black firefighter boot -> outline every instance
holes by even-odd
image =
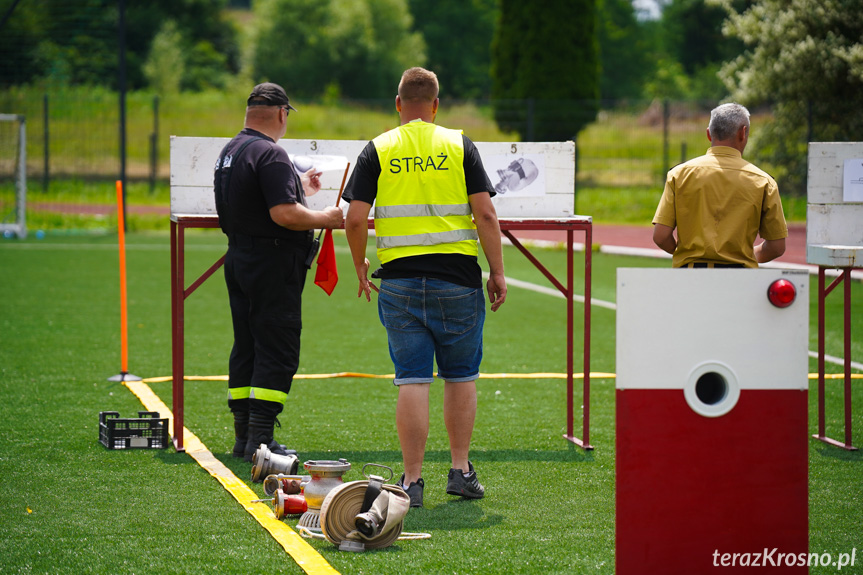
[[[261,444],[265,444],[270,452],[277,455],[287,455],[291,454],[296,455],[296,451],[288,449],[274,440],[274,428],[276,420],[274,416],[265,416],[255,413],[251,413],[249,418],[248,435],[247,441],[245,445],[244,456],[245,461],[252,462],[255,453]]]
[[[232,456],[236,458],[243,458],[245,454],[245,449],[248,441],[249,411],[242,412],[236,411],[233,413],[234,419],[235,439],[235,443],[232,450]]]

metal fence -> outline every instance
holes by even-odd
[[[71,178],[85,180],[115,178],[120,175],[123,151],[120,145],[119,96],[107,90],[95,88],[85,95],[79,90],[46,92],[34,97],[32,90],[15,90],[0,91],[0,112],[7,110],[26,116],[28,128],[28,175],[32,186],[40,186],[47,190],[52,179],[66,179]],[[137,95],[126,107],[134,109],[134,121],[130,112],[127,122],[127,130],[131,122],[137,132],[135,138],[127,141],[126,157],[135,159],[127,171],[132,178],[156,181],[161,176],[167,176],[167,168],[160,174],[158,163],[158,135],[159,97]],[[141,135],[140,127],[145,122],[153,128]]]
[[[120,178],[155,196],[149,203],[167,202],[167,182],[169,174],[169,136],[174,135],[214,136],[212,123],[220,123],[220,136],[234,135],[242,118],[233,116],[214,120],[212,115],[200,121],[200,133],[187,133],[198,129],[185,123],[185,133],[178,132],[158,97],[141,93],[129,94],[126,103],[126,149],[120,149],[119,96],[108,90],[55,90],[34,96],[34,90],[12,88],[0,91],[0,113],[24,114],[27,119],[27,165],[29,206],[50,211],[52,202],[67,207],[71,204],[113,204],[113,182]],[[577,152],[576,163],[577,189],[592,188],[614,189],[649,188],[661,189],[666,171],[675,164],[704,153],[709,144],[705,136],[709,112],[716,102],[619,101],[601,103],[596,119],[575,137]],[[445,102],[446,109],[468,110],[451,126],[461,128],[475,141],[510,141],[518,137],[498,131],[495,125],[490,101]],[[340,114],[357,116],[357,107],[377,112],[378,118],[367,126],[358,124],[346,133],[345,139],[369,139],[382,131],[380,115],[384,109],[392,128],[396,121],[391,99],[386,101],[341,102],[327,110],[327,123],[338,123]],[[544,103],[524,100],[521,133],[534,133],[532,110]],[[294,134],[287,137],[315,138],[315,134]],[[571,107],[580,107],[580,102],[570,102]],[[106,207],[101,216],[111,217]]]
[[[603,102],[595,120],[575,138],[578,147],[580,184],[620,187],[639,185],[656,185],[669,167],[688,157],[702,153],[708,144],[704,135],[709,111],[714,102],[631,101],[627,102]],[[33,97],[31,91],[17,93],[12,90],[0,93],[0,112],[26,115],[28,134],[28,175],[32,186],[48,189],[53,179],[75,178],[85,180],[119,177],[123,159],[121,155],[118,96],[113,92],[98,90],[85,97],[60,91]],[[127,101],[127,120],[126,171],[130,179],[155,183],[168,177],[167,152],[171,125],[160,127],[160,101],[158,97],[139,94]],[[532,110],[545,103],[527,100],[522,102],[524,113],[508,122],[524,124],[518,131],[529,135],[535,132]],[[455,105],[471,105],[480,110],[491,109],[488,101],[456,102]],[[347,103],[380,110],[381,102],[363,101]],[[369,139],[368,130],[359,128],[349,139]],[[232,133],[238,122],[234,117],[229,122],[228,134]],[[517,136],[498,134],[497,139],[508,140]],[[570,102],[571,107],[578,108],[580,102]],[[383,106],[393,106],[388,100]]]

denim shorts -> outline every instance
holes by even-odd
[[[441,280],[426,278],[382,279],[378,300],[379,316],[388,333],[389,349],[395,368],[395,385],[433,382],[433,368],[436,359],[439,376],[447,382],[461,382],[477,380],[482,354],[482,333],[485,316],[484,290],[462,286]]]

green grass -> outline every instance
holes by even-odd
[[[106,381],[120,370],[119,302],[116,237],[49,237],[44,240],[0,242],[0,266],[6,279],[0,283],[0,478],[0,573],[303,573],[268,534],[191,457],[169,450],[108,451],[98,441],[98,412],[111,410],[133,417],[142,405],[123,385]],[[472,456],[489,495],[479,502],[456,501],[442,492],[449,458],[441,411],[441,385],[434,386],[425,479],[427,507],[409,512],[404,530],[431,533],[431,540],[399,542],[386,550],[356,554],[339,552],[327,541],[310,543],[341,573],[613,573],[614,558],[614,381],[595,380],[592,388],[591,439],[596,451],[584,452],[560,438],[565,429],[565,384],[560,380],[481,379]],[[371,461],[402,471],[394,421],[396,392],[386,379],[297,380],[283,416],[279,437],[299,449],[303,460],[345,457],[354,465],[345,480],[361,479],[359,468]],[[331,298],[309,281],[305,294],[302,373],[352,371],[389,374],[392,370],[375,305],[355,298],[355,283],[343,234],[335,236],[342,279]],[[171,359],[168,238],[165,233],[130,234],[127,252],[129,283],[129,369],[143,378],[170,375]],[[565,371],[565,318],[563,300],[512,287],[506,305],[487,319],[483,372]],[[850,453],[810,440],[810,545],[812,552],[848,553],[863,540],[861,452]],[[218,273],[186,301],[186,374],[225,374],[231,334],[224,283]],[[186,424],[240,478],[249,481],[249,465],[230,458],[232,431],[222,383],[193,381],[186,385]],[[614,371],[615,312],[595,306],[592,331],[593,371]],[[593,297],[614,301],[616,267],[666,266],[668,262],[597,254],[594,260]],[[220,256],[226,243],[220,233],[202,231],[186,235],[189,282]],[[506,247],[507,275],[547,287],[547,280],[517,251]],[[841,298],[829,297],[827,354],[841,356]],[[828,433],[841,437],[841,381],[828,381]],[[566,265],[562,249],[535,249],[537,257],[561,278]],[[863,391],[854,381],[856,443],[863,443]],[[854,322],[852,358],[863,357],[863,324]],[[170,383],[153,384],[153,390],[170,406]],[[863,286],[853,283],[853,309],[863,306]],[[815,383],[810,390],[810,431],[815,432]],[[815,314],[810,316],[810,349],[816,349]]]

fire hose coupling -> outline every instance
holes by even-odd
[[[273,504],[273,511],[276,519],[282,520],[291,515],[295,516],[307,512],[308,507],[303,494],[287,494],[279,488],[272,497],[261,499],[251,500],[250,503],[260,503],[267,502]]]
[[[394,473],[391,468],[377,464],[369,463],[363,466],[362,473],[368,479],[368,483],[360,511],[355,518],[355,526],[360,535],[366,539],[371,539],[379,535],[380,530],[386,519],[388,508],[389,497],[385,493],[382,497],[383,485],[385,481],[383,477],[364,473],[366,468],[370,466],[386,469],[390,473],[389,482],[393,479]]]
[[[280,474],[271,474],[266,477],[263,482],[263,488],[265,493],[269,496],[275,495],[276,491],[280,489],[287,494],[297,494],[301,493],[304,487],[311,479],[311,475],[291,475],[278,473]]]
[[[311,480],[311,476],[297,475],[276,474],[267,476],[264,481],[264,492],[272,498],[274,514],[279,521],[291,515],[300,515],[308,512],[308,505],[302,492],[306,484]]]
[[[280,489],[276,493],[274,500],[274,513],[277,519],[282,520],[291,515],[300,515],[308,511],[308,506],[304,496],[301,494],[287,494]]]
[[[351,469],[351,465],[344,457],[337,460],[312,460],[304,462],[304,468],[311,475],[311,480],[304,484],[303,490],[308,509],[300,518],[298,526],[320,534],[321,530],[320,512],[323,502],[328,493],[344,483],[342,476]]]
[[[296,454],[290,453],[287,455],[278,455],[270,451],[266,444],[261,443],[253,456],[252,462],[253,464],[251,472],[253,482],[258,483],[262,482],[265,477],[274,474],[279,474],[296,475],[299,463]]]

